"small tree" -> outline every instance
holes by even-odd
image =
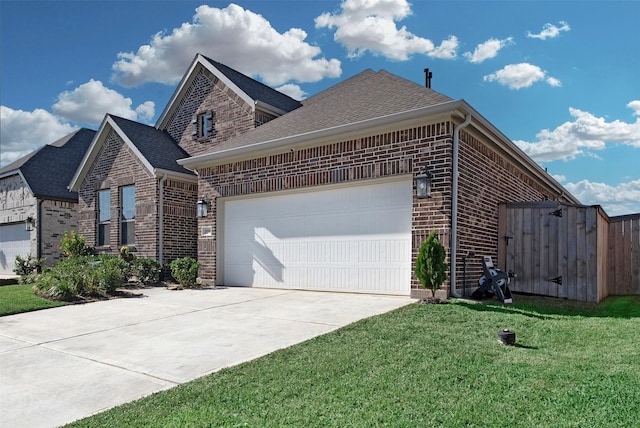
[[[435,291],[440,288],[447,278],[447,272],[448,266],[445,262],[446,254],[445,249],[439,241],[435,231],[431,231],[425,242],[421,245],[416,262],[415,274],[420,281],[423,287],[428,288],[432,291],[432,296],[435,297]]]
[[[88,256],[94,254],[94,249],[90,247],[85,244],[86,240],[84,236],[72,230],[71,232],[65,231],[62,239],[60,243],[57,247],[65,257]]]

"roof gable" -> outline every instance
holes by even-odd
[[[76,192],[70,192],[67,186],[90,144],[95,134],[93,130],[82,128],[50,144],[43,147],[0,170],[0,176],[8,175],[13,171],[22,175],[35,197],[63,200],[77,201],[78,196]]]
[[[159,130],[154,127],[116,116],[107,114],[90,147],[70,182],[69,187],[72,191],[77,191],[85,177],[89,172],[93,164],[97,161],[98,155],[109,134],[113,130],[131,150],[151,174],[157,175],[162,174],[173,174],[183,176],[183,178],[195,178],[195,174],[177,163],[178,159],[187,158],[188,154],[165,132]]]
[[[177,110],[189,93],[188,89],[200,70],[205,68],[219,79],[250,106],[260,105],[265,110],[278,115],[286,113],[301,106],[300,102],[245,75],[225,65],[215,61],[200,54],[196,54],[194,60],[182,79],[158,120],[155,127],[162,130],[166,128],[175,110]]]

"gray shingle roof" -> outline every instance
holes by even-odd
[[[189,156],[166,131],[161,131],[154,127],[116,116],[110,115],[113,120],[140,152],[153,168],[192,175],[196,175],[191,171],[177,164],[176,160],[185,158]]]
[[[77,201],[78,197],[77,192],[70,192],[67,187],[90,144],[94,137],[96,131],[82,128],[50,144],[45,146],[1,169],[0,175],[19,170],[22,174],[36,197],[40,198],[62,200]]]
[[[215,61],[207,57],[202,56],[225,75],[230,80],[250,97],[254,100],[260,101],[284,111],[289,112],[300,107],[302,104],[298,101],[282,93],[235,70],[221,63]]]
[[[211,154],[293,136],[377,118],[452,101],[452,99],[433,90],[417,84],[383,70],[377,72],[366,70],[303,101],[303,106],[246,133],[231,139],[202,154]]]

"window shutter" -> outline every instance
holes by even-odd
[[[193,114],[191,123],[192,125],[192,139],[196,139],[198,136],[198,115],[194,115]]]
[[[210,135],[213,133],[214,127],[214,119],[213,121],[214,116],[214,112],[210,110],[210,111],[207,112],[207,134]]]

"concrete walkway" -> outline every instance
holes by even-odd
[[[413,302],[409,297],[403,297],[247,288],[229,288],[170,291],[163,288],[147,288],[139,291],[143,296],[55,308],[0,318],[0,427],[49,427],[58,426],[245,361],[253,359],[331,331],[355,321],[392,310]]]

